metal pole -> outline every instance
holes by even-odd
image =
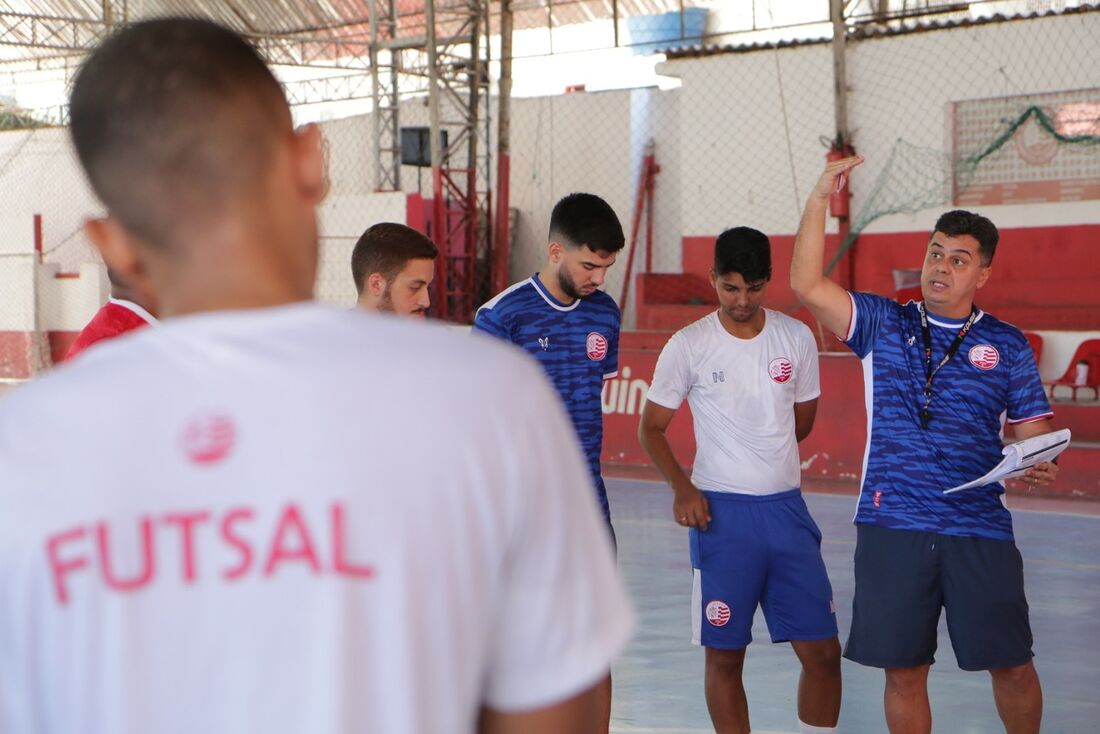
[[[834,105],[836,134],[832,149],[848,154],[852,153],[850,133],[848,126],[846,59],[846,25],[844,17],[844,0],[830,0],[830,17],[833,28],[832,45],[834,73]],[[856,250],[854,242],[847,253],[847,285],[850,290],[856,288]],[[846,213],[838,218],[838,229],[841,246],[847,239],[850,229],[850,215]],[[850,197],[850,187],[846,186],[842,193],[846,197]]]
[[[550,55],[554,53],[553,40],[553,0],[547,0],[547,22],[549,46]]]
[[[834,78],[834,101],[836,136],[836,143],[841,146],[851,142],[848,127],[846,61],[846,26],[843,13],[844,9],[844,0],[830,0],[830,16],[833,28],[832,50],[833,54]]]
[[[432,172],[433,200],[432,235],[439,248],[440,294],[440,317],[445,320],[450,317],[450,292],[452,288],[449,270],[448,236],[446,230],[442,172],[443,159],[440,144],[441,127],[440,104],[440,89],[435,12],[435,0],[427,0],[425,7],[429,73],[430,159]]]
[[[650,155],[647,159],[646,198],[646,273],[653,272],[652,258],[653,252],[653,236],[655,211],[654,206],[654,197],[655,177],[660,169],[655,163],[654,156]]]
[[[476,285],[479,227],[478,196],[478,145],[480,102],[482,95],[481,83],[489,71],[482,62],[481,45],[483,28],[482,23],[487,21],[487,4],[482,6],[482,0],[469,0],[473,18],[470,41],[470,57],[468,71],[470,86],[468,101],[468,117],[469,133],[467,143],[466,201],[464,216],[465,244],[469,257],[464,263],[463,280],[459,314],[462,319],[473,318],[473,299]]]
[[[430,160],[433,171],[439,169],[442,164],[440,144],[440,122],[439,77],[434,0],[428,0],[425,5],[427,30],[427,48],[429,80]]]
[[[647,199],[647,182],[652,173],[652,166],[654,159],[655,142],[651,138],[646,145],[635,198],[635,205],[623,284],[619,300],[619,308],[625,312],[628,307],[627,300],[633,275],[633,266],[638,243],[638,239],[641,220]]]
[[[378,0],[368,0],[370,30],[369,53],[369,61],[371,69],[372,91],[372,100],[373,106],[371,118],[372,134],[375,150],[374,191],[380,191],[382,187],[383,154],[381,148],[381,87],[379,77],[377,44],[378,40],[378,16],[376,8]]]
[[[42,220],[42,214],[33,214],[34,255],[31,266],[31,285],[32,289],[31,300],[32,315],[31,332],[31,347],[32,353],[28,362],[29,378],[49,365],[44,357],[41,311],[39,300],[39,278],[44,250]]]
[[[509,278],[510,240],[510,107],[512,87],[512,58],[513,14],[511,0],[501,0],[500,19],[500,77],[498,91],[498,128],[496,233],[493,239],[494,255],[491,271],[491,290],[495,295],[507,286]]]
[[[619,11],[618,0],[612,0],[612,12],[614,39],[614,47],[618,48],[620,44],[619,33]],[[502,22],[503,20],[503,4],[507,4],[510,0],[502,0]],[[511,12],[509,8],[509,15]]]

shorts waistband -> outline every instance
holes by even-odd
[[[755,495],[743,493],[714,491],[710,490],[701,490],[709,501],[753,503],[779,501],[791,499],[801,496],[801,492],[800,488],[794,488],[773,494],[759,495]]]

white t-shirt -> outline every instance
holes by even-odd
[[[108,734],[286,732],[472,733],[480,706],[517,711],[551,705],[596,683],[629,638],[634,625],[587,471],[564,410],[536,364],[508,347],[409,320],[302,304],[272,309],[184,317],[117,339],[0,400],[0,732]]]
[[[666,344],[657,363],[647,399],[675,411],[686,397],[692,411],[697,448],[692,477],[693,484],[702,490],[767,495],[799,487],[800,469],[793,408],[794,404],[813,400],[820,395],[817,345],[811,332],[802,322],[766,308],[764,329],[753,339],[740,339],[729,334],[722,325],[717,311],[678,331]]]

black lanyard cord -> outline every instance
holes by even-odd
[[[933,393],[932,389],[934,379],[939,370],[952,359],[967,336],[978,315],[978,310],[973,305],[969,318],[960,329],[953,342],[937,365],[933,369],[932,362],[932,338],[926,311],[923,302],[918,305],[921,320],[922,340],[924,349],[926,382],[923,389],[924,401],[920,416],[922,429],[928,429],[932,416],[930,405]]]

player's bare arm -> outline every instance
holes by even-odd
[[[1033,486],[1043,486],[1051,483],[1055,478],[1059,469],[1056,464],[1049,462],[1041,462],[1030,469],[1019,479]],[[1022,440],[1051,432],[1052,428],[1050,419],[1040,420],[1014,424],[1013,429],[1016,439]]]
[[[843,178],[864,160],[861,156],[854,156],[829,163],[808,197],[795,243],[790,278],[792,288],[801,301],[825,327],[837,335],[845,336],[850,323],[851,303],[846,290],[838,284],[826,278],[823,273],[826,216],[829,196],[843,184]]]
[[[477,734],[559,734],[563,732],[582,734],[595,734],[601,729],[600,716],[600,699],[597,693],[597,687],[593,687],[567,700],[549,707],[527,712],[502,712],[487,708],[482,710]]]
[[[796,440],[800,442],[809,435],[813,427],[815,421],[818,402],[818,398],[800,403],[795,403],[793,407],[795,419],[795,428]]]
[[[695,487],[676,459],[666,436],[667,429],[676,411],[647,400],[639,423],[638,440],[673,490],[674,494],[673,512],[675,521],[681,525],[706,530],[711,519],[707,500],[700,490]]]

